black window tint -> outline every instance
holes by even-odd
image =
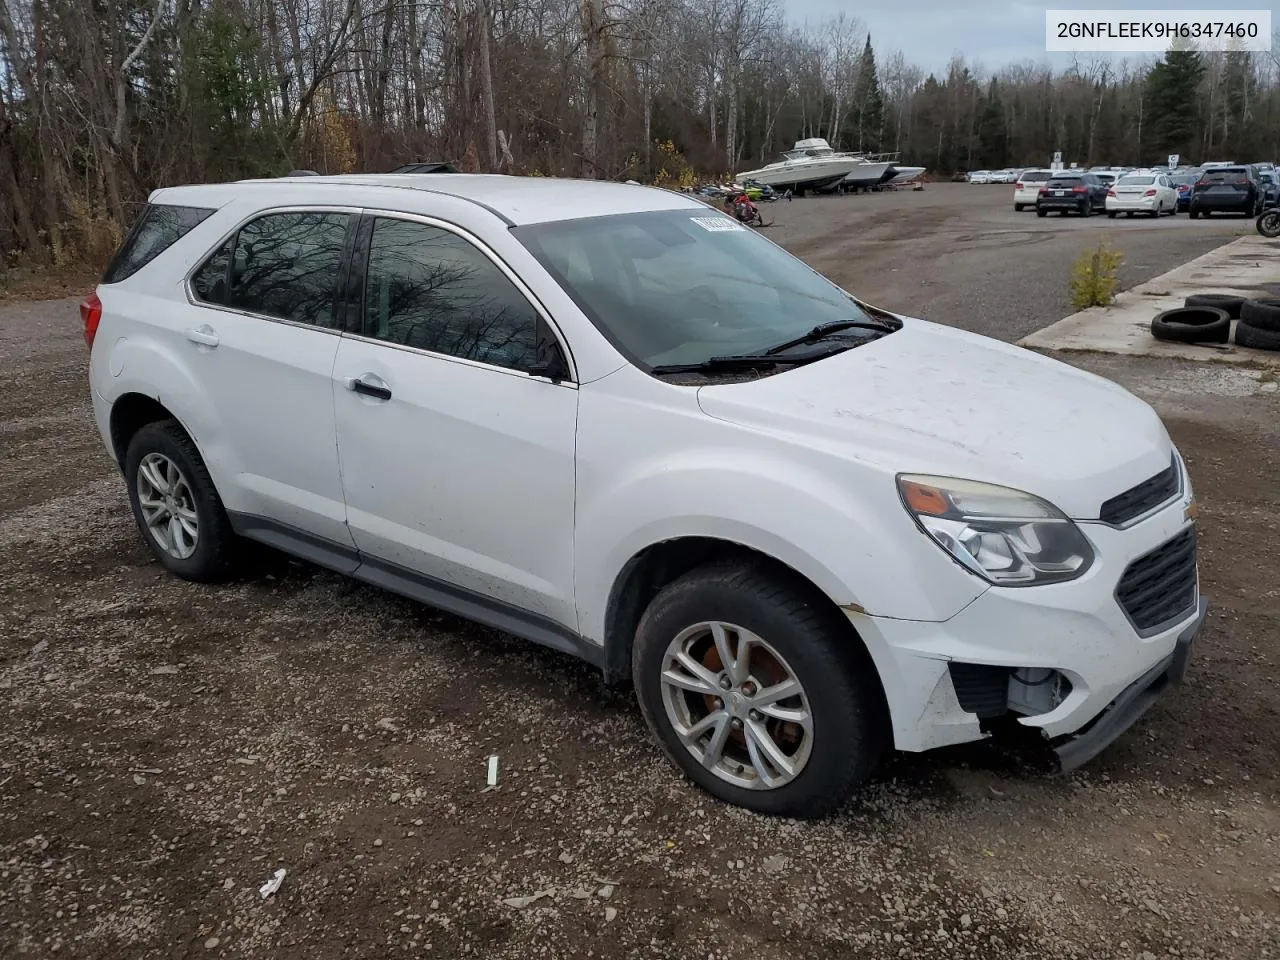
[[[191,284],[194,295],[202,301],[223,305],[227,305],[227,282],[231,251],[234,241],[234,237],[227,240],[192,276]]]
[[[527,370],[535,363],[537,314],[529,302],[499,268],[468,241],[445,230],[420,223],[379,218],[374,222],[364,294],[366,332],[378,339],[513,369]]]
[[[349,217],[340,213],[282,213],[266,215],[243,226],[236,237],[229,269],[227,298],[223,302],[228,306],[267,316],[329,328],[335,328],[337,287]],[[215,275],[219,253],[205,265]]]
[[[149,204],[129,233],[104,274],[103,283],[114,283],[126,280],[216,211],[211,209],[177,205]]]

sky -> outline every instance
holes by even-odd
[[[1271,10],[1273,29],[1280,29],[1280,6],[1273,0],[1170,0],[1158,4],[1145,0],[1052,0],[1039,4],[1009,0],[896,0],[857,4],[842,0],[782,0],[792,23],[814,26],[842,12],[857,19],[870,33],[878,57],[899,48],[908,60],[926,71],[944,72],[953,53],[963,53],[970,65],[976,60],[990,72],[1008,64],[1029,60],[1063,69],[1071,64],[1072,54],[1045,53],[1045,10],[1051,9],[1128,10],[1149,9],[1155,12],[1182,9],[1209,10]],[[1128,54],[1134,61],[1143,55]]]

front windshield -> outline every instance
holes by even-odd
[[[876,323],[847,294],[779,247],[716,210],[680,209],[587,218],[515,227],[511,231],[542,264],[611,342],[629,359],[643,367],[701,363],[713,357],[759,353],[821,325],[841,321]]]

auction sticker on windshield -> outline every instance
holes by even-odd
[[[731,231],[745,229],[737,221],[724,217],[716,216],[718,217],[695,217],[689,218],[694,222],[706,230],[713,232]]]

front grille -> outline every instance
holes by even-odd
[[[1000,716],[1007,711],[1009,676],[1014,672],[1012,667],[983,665],[951,661],[948,666],[957,699],[962,709],[984,719]]]
[[[1180,488],[1176,456],[1167,469],[1103,503],[1099,515],[1101,521],[1115,525],[1121,525],[1175,496]]]
[[[1194,527],[1189,527],[1171,540],[1131,562],[1120,579],[1115,596],[1134,627],[1141,634],[1151,633],[1182,618],[1194,609],[1197,597],[1196,535]]]

